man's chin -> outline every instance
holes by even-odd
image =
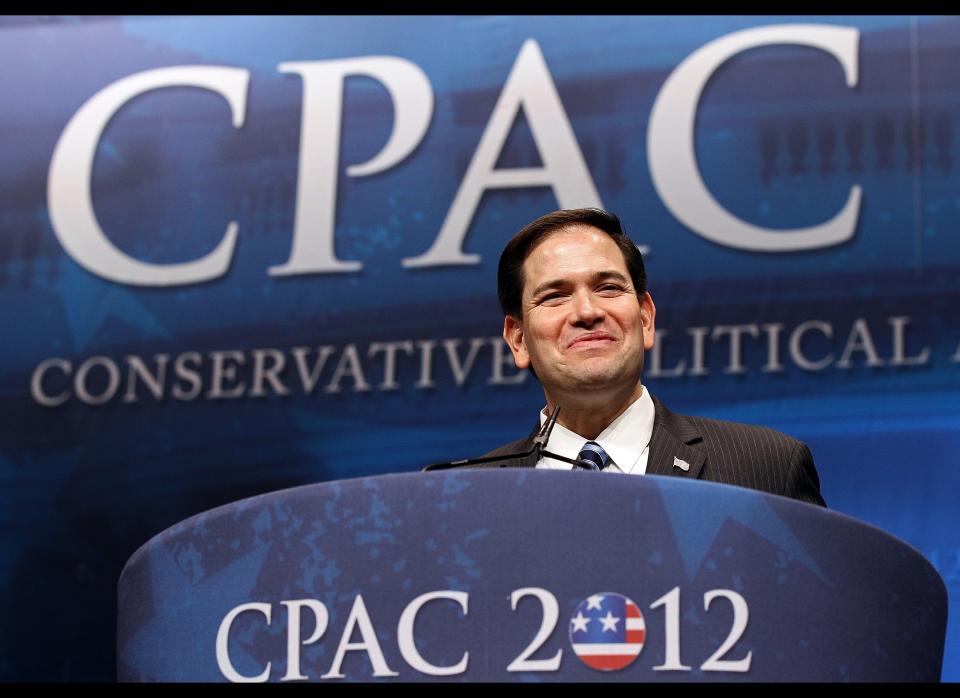
[[[578,389],[587,391],[604,390],[626,382],[621,366],[611,365],[608,361],[596,360],[581,364],[571,377]]]

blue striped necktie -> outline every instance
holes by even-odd
[[[601,471],[608,465],[610,460],[609,456],[600,445],[593,441],[587,441],[578,454],[578,460],[586,464],[590,470]]]

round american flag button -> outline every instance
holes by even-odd
[[[574,652],[588,667],[603,671],[614,671],[622,669],[632,663],[642,651],[645,640],[645,625],[643,616],[639,608],[630,598],[614,592],[603,592],[591,595],[578,605],[570,620],[569,639]]]

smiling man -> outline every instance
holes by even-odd
[[[654,346],[656,308],[648,290],[642,255],[622,230],[618,217],[597,209],[555,211],[534,221],[517,233],[504,249],[498,269],[498,295],[505,316],[503,335],[519,368],[530,368],[541,383],[547,404],[540,416],[541,424],[558,404],[561,410],[546,450],[609,472],[681,476],[743,486],[822,505],[817,474],[809,449],[801,442],[771,429],[675,414],[650,395],[641,381],[645,353]],[[487,454],[505,457],[486,466],[571,469],[573,464],[547,457],[507,458],[530,449],[536,430],[528,437]]]

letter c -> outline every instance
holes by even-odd
[[[243,126],[246,90],[249,77],[248,71],[238,68],[199,66],[179,66],[143,71],[118,80],[95,94],[72,117],[58,140],[50,163],[47,192],[48,206],[53,230],[64,249],[78,264],[99,277],[119,283],[142,286],[166,286],[201,282],[222,276],[229,266],[237,236],[238,224],[231,221],[217,248],[203,258],[184,263],[168,264],[148,263],[132,258],[113,245],[99,225],[94,211],[91,192],[92,168],[98,144],[107,124],[120,108],[135,96],[158,88],[178,86],[196,87],[213,91],[223,96],[229,103],[235,127]]]
[[[427,592],[417,597],[406,606],[399,620],[397,632],[397,640],[400,651],[406,662],[414,669],[422,673],[433,676],[448,676],[462,673],[466,671],[468,663],[469,652],[465,652],[460,660],[456,665],[443,667],[431,664],[425,660],[416,648],[413,630],[417,614],[423,605],[435,599],[449,599],[458,603],[465,616],[468,608],[468,596],[467,592],[443,591]]]
[[[72,364],[68,361],[58,357],[53,357],[38,364],[31,377],[31,394],[36,402],[47,407],[55,407],[70,399],[70,392],[66,389],[56,395],[49,395],[43,391],[43,377],[50,368],[59,368],[65,375],[69,376],[72,370]]]
[[[234,683],[259,683],[268,681],[272,662],[267,663],[266,667],[262,673],[252,677],[241,675],[234,667],[229,657],[228,643],[231,626],[237,616],[246,611],[256,611],[261,613],[265,616],[268,626],[271,620],[271,604],[253,602],[236,606],[225,616],[218,629],[216,640],[216,656],[218,667],[225,678]]]
[[[782,24],[748,29],[728,34],[706,44],[686,58],[669,76],[657,96],[650,117],[647,138],[648,161],[654,185],[661,199],[676,219],[697,234],[719,244],[737,249],[768,252],[800,251],[832,246],[845,242],[853,236],[859,212],[862,192],[859,185],[853,186],[842,210],[833,218],[819,225],[789,230],[767,229],[741,220],[722,207],[707,189],[699,171],[694,146],[694,124],[701,93],[714,72],[731,57],[750,48],[776,44],[790,44],[808,46],[828,52],[841,63],[848,87],[856,86],[858,79],[857,51],[859,32],[856,28],[811,24]]]

